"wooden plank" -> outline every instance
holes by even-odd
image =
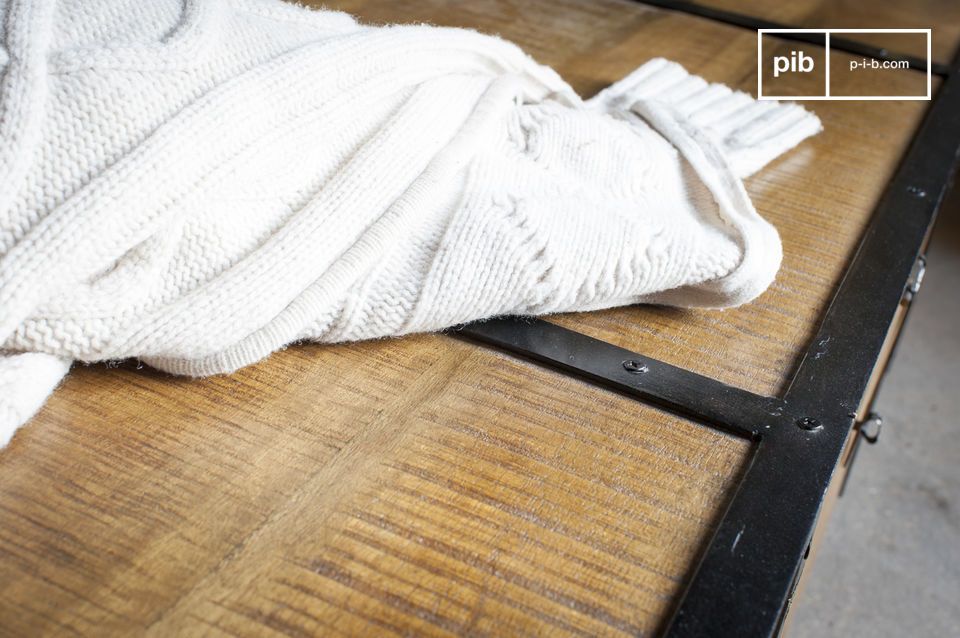
[[[738,13],[801,28],[831,28],[868,29],[895,28],[932,28],[932,57],[935,62],[949,64],[957,52],[960,41],[960,4],[952,0],[896,0],[880,2],[865,0],[795,0],[788,2],[771,2],[767,0],[694,0],[700,5]],[[927,54],[925,40],[918,36],[904,37],[895,34],[845,34],[844,37],[860,42],[925,59]]]
[[[231,376],[192,382],[134,368],[90,367],[74,371],[36,420],[1,453],[0,624],[5,635],[150,633],[161,636],[211,629],[213,633],[358,634],[538,633],[579,634],[647,633],[657,626],[678,593],[746,458],[750,443],[683,421],[616,395],[445,336],[427,336],[339,347],[299,346]]]

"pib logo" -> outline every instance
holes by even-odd
[[[772,58],[773,66],[773,77],[779,77],[780,73],[793,72],[809,73],[813,71],[815,66],[813,57],[807,55],[802,51],[791,51],[789,56],[775,56]]]
[[[932,29],[787,29],[757,29],[757,94],[759,100],[930,100],[932,93],[932,75],[930,62],[932,43]],[[917,80],[918,74],[899,58],[893,59],[853,58],[846,54],[830,57],[832,33],[851,34],[850,40],[862,39],[860,34],[889,34],[882,37],[904,39],[903,51],[925,45],[927,53],[926,83]],[[897,95],[885,95],[891,86],[888,81],[868,82],[854,80],[850,75],[863,69],[876,69],[886,77],[892,77],[891,69],[900,71],[903,80],[896,83],[904,92]]]

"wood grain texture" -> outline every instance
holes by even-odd
[[[697,4],[739,13],[781,23],[792,27],[870,29],[895,28],[932,28],[931,45],[933,61],[949,64],[957,52],[960,41],[960,4],[953,0],[887,0],[879,2],[875,0],[792,0],[786,3],[767,0],[696,0]],[[926,58],[926,44],[923,38],[900,39],[894,34],[843,34],[846,38],[898,52]]]
[[[0,453],[0,513],[0,619],[4,635],[107,635],[143,632],[158,636],[201,633],[254,635],[529,634],[647,634],[660,622],[683,582],[748,452],[749,443],[678,419],[624,398],[448,337],[428,336],[339,347],[299,346],[231,376],[192,382],[138,369],[93,367],[74,371],[37,420]]]
[[[21,636],[141,634],[155,635],[648,634],[662,624],[749,455],[749,444],[590,386],[443,335],[333,347],[295,346],[235,375],[198,381],[171,378],[132,366],[77,368],[38,416],[0,456],[0,633]],[[556,318],[568,326],[754,390],[776,391],[794,365],[925,105],[916,103],[816,104],[827,131],[748,182],[759,208],[782,232],[788,258],[772,291],[747,308],[720,313],[634,308]],[[755,80],[755,37],[740,30],[621,1],[352,1],[335,3],[373,21],[426,21],[497,31],[560,70],[582,93],[591,94],[655,55],[669,56],[709,79],[749,88]]]

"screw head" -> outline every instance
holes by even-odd
[[[823,425],[819,420],[812,417],[805,416],[797,419],[796,423],[799,428],[809,431],[818,431],[822,429]]]
[[[642,361],[634,360],[627,360],[622,363],[625,370],[633,374],[641,374],[646,373],[649,369]]]

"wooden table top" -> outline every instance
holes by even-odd
[[[451,336],[424,335],[341,346],[296,345],[234,375],[197,381],[170,377],[131,364],[75,368],[41,413],[0,454],[0,627],[14,635],[205,633],[251,635],[378,634],[649,634],[661,627],[749,457],[750,443]],[[718,313],[636,307],[553,318],[568,327],[753,391],[774,395],[784,387],[851,255],[872,210],[927,106],[926,102],[812,102],[826,130],[746,182],[758,210],[780,230],[786,248],[783,269],[771,290],[747,307]],[[656,55],[672,58],[703,77],[751,91],[756,83],[756,36],[752,32],[620,0],[484,1],[345,0],[331,4],[374,22],[426,21],[499,33],[559,70],[582,94],[591,94]],[[898,75],[906,93],[926,80],[921,73]]]

